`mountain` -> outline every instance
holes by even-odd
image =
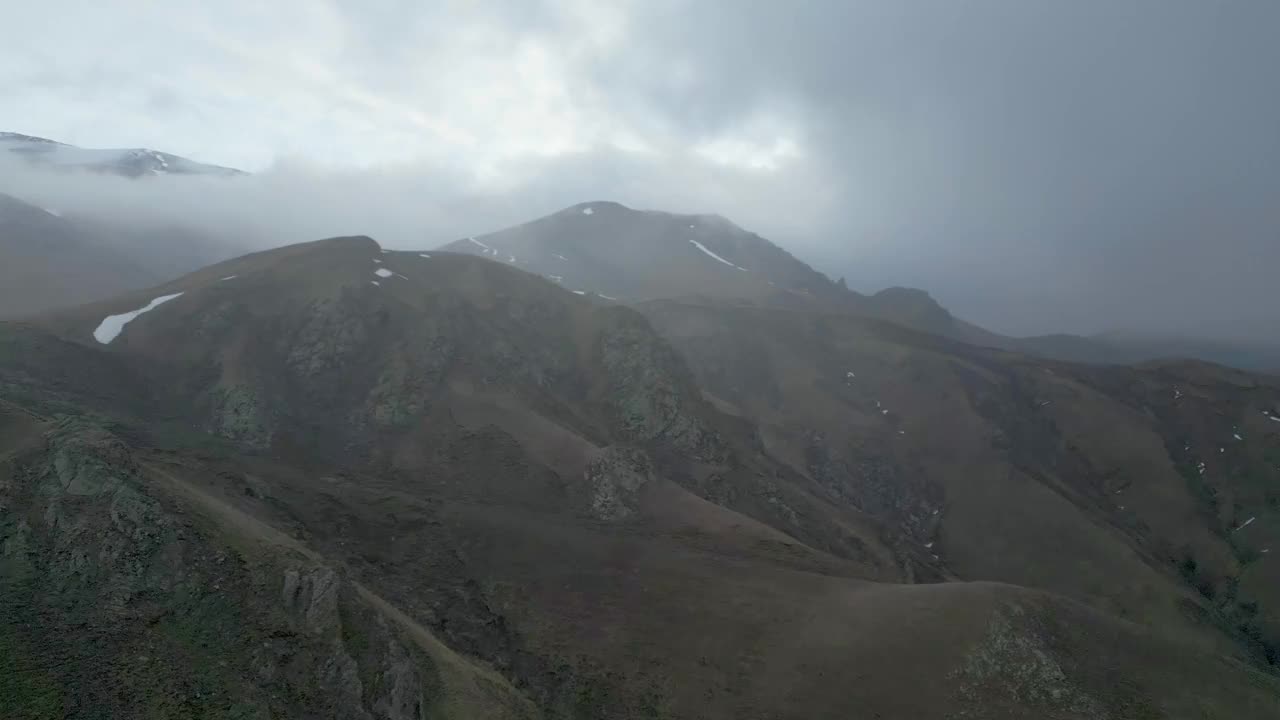
[[[147,149],[96,149],[82,148],[39,137],[10,132],[0,132],[0,151],[7,151],[11,157],[18,158],[37,166],[61,170],[85,170],[112,174],[134,178],[155,175],[187,175],[232,176],[245,174],[239,170],[197,162],[168,153]]]
[[[134,263],[127,255],[95,241],[73,222],[53,213],[0,193],[0,318],[18,316],[109,297],[124,291],[152,285],[163,278]]]
[[[538,273],[567,288],[625,302],[693,296],[735,300],[759,305],[834,309],[884,320],[966,343],[1056,359],[1099,364],[1122,364],[1175,357],[1196,358],[1259,371],[1270,371],[1280,366],[1280,349],[1262,344],[1250,346],[1125,334],[1088,337],[1063,334],[1016,338],[992,332],[957,318],[922,289],[893,287],[868,295],[852,291],[841,282],[835,282],[771,242],[716,215],[687,215],[635,210],[611,201],[584,202],[517,227],[449,242],[440,249],[479,256]]]
[[[568,289],[628,301],[700,294],[712,296],[762,299],[784,294],[833,298],[840,293],[833,282],[770,242],[715,215],[686,215],[634,210],[617,203],[600,201],[579,204],[526,224],[493,233],[458,240],[445,245],[441,250],[481,256],[542,275]]]
[[[756,420],[765,450],[826,489],[833,499],[846,501],[897,527],[905,540],[941,554],[948,570],[963,578],[995,580],[1051,590],[1132,620],[1202,636],[1202,623],[1220,624],[1272,664],[1280,657],[1280,568],[1267,556],[1280,540],[1280,380],[1193,362],[1158,363],[1138,368],[1075,365],[974,347],[886,323],[843,315],[681,301],[658,301],[641,306],[656,328],[681,351],[710,399],[727,412]]]
[[[102,299],[130,290],[146,287],[237,252],[234,245],[185,228],[159,227],[67,215],[52,209],[41,208],[8,195],[0,194],[0,318],[20,317]]]
[[[1271,718],[1280,699],[1276,662],[1276,453],[1280,452],[1280,389],[1274,380],[1198,363],[1099,369],[973,346],[807,300],[803,266],[787,279],[761,249],[710,232],[702,245],[737,271],[672,233],[635,267],[642,275],[661,265],[706,282],[698,296],[625,305],[589,293],[658,293],[665,283],[595,259],[590,231],[561,246],[549,230],[522,248],[475,238],[501,254],[389,252],[365,237],[337,238],[235,258],[150,289],[0,327],[0,693],[29,717],[547,717]],[[578,262],[560,284],[512,266]],[[588,219],[611,212],[592,203],[575,211]]]

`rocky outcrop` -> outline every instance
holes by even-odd
[[[210,423],[213,434],[238,442],[252,448],[260,449],[268,447],[271,443],[273,433],[269,410],[258,392],[245,384],[214,389]]]
[[[262,537],[249,519],[226,523],[230,508],[212,509],[168,492],[141,467],[126,444],[93,423],[65,419],[48,430],[45,446],[9,463],[0,482],[0,672],[5,707],[23,706],[26,717],[202,717],[275,718],[330,717],[413,720],[427,717],[443,698],[434,662],[393,623],[368,606],[339,571]]]
[[[636,442],[665,442],[703,461],[722,461],[727,453],[719,437],[700,420],[691,404],[697,395],[691,378],[672,349],[656,337],[644,322],[637,316],[610,325],[603,333],[600,343],[600,358],[610,384],[609,403],[623,436]]]
[[[957,710],[950,716],[956,718],[977,718],[1002,717],[1006,708],[1015,708],[1023,712],[1038,709],[1044,717],[1066,717],[1105,720],[1111,716],[1099,701],[1088,694],[1069,678],[1047,644],[1036,632],[1028,614],[1020,605],[994,610],[985,636],[966,656],[961,665],[951,676],[958,681]]]
[[[588,464],[584,474],[589,496],[588,502],[589,512],[598,519],[608,521],[622,520],[635,514],[638,509],[638,492],[655,478],[653,467],[647,455],[633,448],[610,447]]]

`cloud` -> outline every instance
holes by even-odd
[[[1280,51],[1272,36],[1280,14],[1277,3],[1140,0],[1125,3],[891,2],[742,3],[731,0],[521,0],[423,3],[290,0],[274,3],[122,2],[61,8],[53,1],[7,9],[6,19],[22,29],[0,48],[0,92],[23,131],[89,146],[148,146],[259,173],[245,183],[194,192],[190,183],[31,185],[27,192],[106,197],[142,212],[157,212],[145,193],[162,194],[170,207],[279,239],[362,231],[405,245],[498,228],[584,199],[612,198],[634,206],[724,213],[867,291],[896,284],[923,286],[963,317],[1017,333],[1142,328],[1277,340],[1273,269],[1280,264],[1280,97],[1269,91]]]

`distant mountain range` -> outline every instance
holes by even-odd
[[[568,289],[629,303],[659,298],[707,296],[766,306],[822,307],[888,320],[914,329],[977,345],[1078,362],[1125,364],[1165,358],[1196,358],[1259,371],[1280,370],[1280,346],[1274,341],[1248,345],[1119,333],[1088,337],[1062,334],[1027,337],[1001,336],[955,317],[921,289],[894,287],[866,296],[835,282],[771,242],[716,215],[684,215],[631,209],[613,201],[585,202],[525,224],[448,243],[440,249],[475,255],[538,273]]]
[[[240,170],[196,162],[173,154],[143,148],[125,149],[92,149],[79,147],[44,138],[11,132],[0,132],[0,151],[38,166],[61,170],[86,170],[136,178],[154,175],[198,175],[231,176],[245,174]]]

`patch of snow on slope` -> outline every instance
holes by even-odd
[[[39,208],[45,213],[55,217],[61,217],[62,213],[56,210],[47,208]]]
[[[375,280],[371,280],[370,283],[376,286],[380,286],[380,284],[379,282]]]
[[[121,314],[107,316],[98,326],[93,333],[95,340],[102,344],[107,344],[111,342],[117,337],[127,324],[139,316],[166,302],[181,296],[183,292],[157,297],[140,309]]]
[[[585,215],[592,215],[594,212],[592,208],[591,207],[587,207],[582,210],[582,214]]]
[[[486,250],[491,249],[487,245],[478,241],[473,237],[467,237],[466,240]]]
[[[617,301],[617,298],[599,293],[597,293],[598,296],[605,299],[612,301]]]
[[[745,272],[747,270],[727,260],[715,253],[699,242],[695,240],[688,241],[705,254],[717,261],[721,263]]]
[[[387,278],[391,277],[395,273],[385,268],[379,268],[374,271],[374,274],[378,276],[383,278]]]
[[[585,295],[586,293],[585,291],[579,290],[573,290],[572,292],[577,295]]]
[[[547,276],[551,279],[555,280],[557,282],[562,282],[563,280],[563,276],[551,275]]]
[[[553,253],[554,257],[558,258],[558,259],[563,261],[567,261],[566,257],[562,255],[557,253]]]
[[[225,277],[224,277],[219,280],[221,281],[227,281],[233,279],[234,279],[239,276],[237,275],[233,275]]]
[[[1238,531],[1246,527],[1252,523],[1256,520],[1256,516],[1251,517],[1243,523],[1232,532]]]
[[[425,253],[419,253],[419,257],[421,257],[426,259],[430,259],[431,257],[429,254]]]

